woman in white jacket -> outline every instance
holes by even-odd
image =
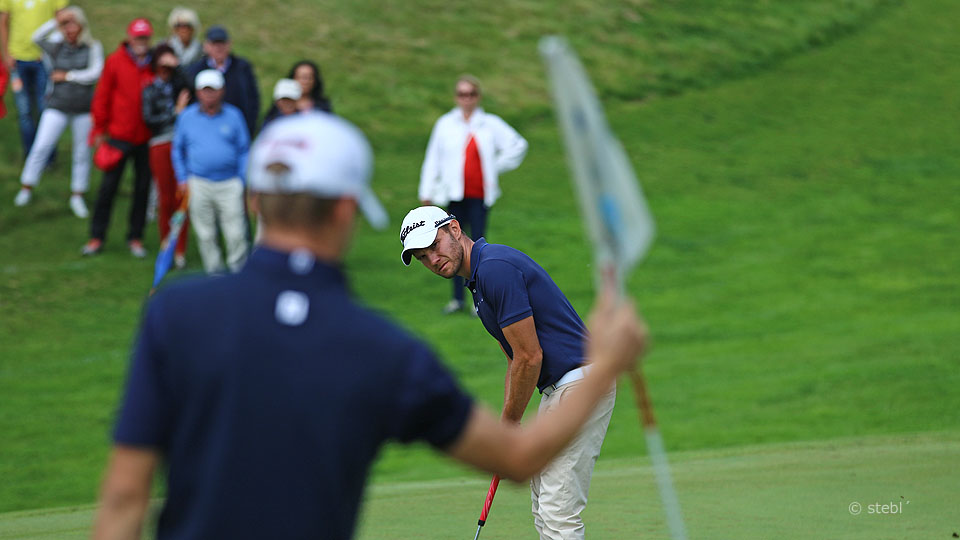
[[[89,214],[83,198],[88,188],[90,167],[88,136],[92,126],[90,108],[95,85],[99,79],[104,63],[102,45],[92,37],[83,10],[75,6],[69,6],[57,12],[56,18],[46,22],[34,32],[32,39],[43,51],[50,68],[51,85],[47,85],[46,106],[40,117],[36,137],[21,174],[21,188],[14,201],[17,206],[24,206],[31,200],[33,188],[38,184],[42,172],[61,135],[69,124],[72,130],[72,159],[70,208],[77,217],[84,218]]]
[[[529,144],[521,135],[498,116],[485,112],[479,105],[481,90],[479,81],[471,75],[461,75],[455,85],[456,107],[438,119],[431,133],[422,167],[418,196],[424,205],[446,206],[449,213],[455,215],[474,241],[485,235],[488,210],[500,196],[498,175],[512,170],[521,165]],[[464,308],[463,279],[455,276],[453,286],[453,298],[444,308],[445,313],[454,313]]]

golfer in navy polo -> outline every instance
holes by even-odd
[[[375,226],[384,226],[387,218],[368,185],[373,159],[364,135],[343,119],[322,113],[311,113],[272,122],[253,146],[249,171],[252,205],[262,218],[263,240],[238,274],[182,281],[166,287],[153,297],[144,315],[114,433],[114,442],[103,485],[93,538],[139,538],[156,468],[165,466],[166,496],[158,523],[157,538],[305,538],[346,539],[352,536],[368,470],[385,442],[423,440],[459,460],[519,481],[539,470],[572,439],[618,373],[631,368],[645,341],[645,331],[632,310],[607,303],[598,308],[597,325],[605,334],[591,341],[591,357],[598,359],[583,387],[551,419],[524,432],[505,426],[466,396],[429,348],[388,321],[359,305],[350,295],[342,266],[359,208]]]
[[[466,279],[466,286],[472,293],[476,311],[485,328],[499,343],[508,361],[505,398],[501,419],[507,423],[519,423],[535,388],[543,395],[537,412],[541,415],[557,407],[564,395],[574,389],[590,369],[585,362],[584,343],[587,332],[582,321],[565,296],[542,267],[522,252],[507,246],[487,243],[483,237],[474,242],[464,233],[455,217],[434,206],[423,206],[408,212],[401,227],[402,261],[407,266],[414,257],[434,273],[448,279],[458,275]],[[590,481],[613,410],[615,399],[615,385],[611,385],[580,434],[547,468],[531,478],[531,493],[534,522],[541,539],[583,539],[585,529],[581,516],[586,504]]]

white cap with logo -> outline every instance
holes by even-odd
[[[324,198],[350,197],[354,199],[367,219],[375,228],[382,229],[388,224],[388,215],[370,187],[372,171],[372,151],[362,132],[349,122],[337,116],[322,112],[311,112],[280,118],[269,124],[252,145],[248,176],[249,186],[252,191],[264,193],[305,193]]]
[[[200,71],[195,78],[195,89],[211,88],[215,90],[223,89],[225,83],[223,75],[220,71],[213,69],[205,69],[207,70]]]
[[[404,218],[401,226],[400,239],[403,246],[401,257],[403,264],[409,266],[412,255],[410,251],[416,249],[428,247],[432,244],[436,238],[438,230],[456,218],[439,207],[433,206],[423,206],[411,210]]]

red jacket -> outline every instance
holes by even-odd
[[[154,80],[154,74],[149,64],[138,66],[129,52],[125,42],[106,58],[103,70],[97,85],[91,105],[93,125],[90,135],[91,141],[100,134],[106,134],[111,138],[137,145],[146,143],[151,138],[151,132],[143,120],[141,100],[142,90]]]
[[[9,75],[3,62],[0,62],[0,119],[4,118],[6,114],[6,110],[5,105],[3,100],[9,78]]]

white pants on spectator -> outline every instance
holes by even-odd
[[[246,259],[248,251],[246,230],[247,226],[244,208],[244,187],[240,178],[214,181],[192,175],[188,180],[190,221],[197,236],[199,250],[205,271],[211,273],[223,271],[224,266],[217,234],[217,227],[223,233],[227,255],[226,259],[227,267],[234,272],[239,271]]]
[[[90,113],[70,114],[54,109],[46,108],[41,115],[33,145],[27,158],[21,176],[21,183],[28,186],[36,186],[51,154],[56,146],[59,139],[69,123],[72,131],[72,156],[71,189],[73,193],[86,193],[89,184],[90,160],[88,138],[92,125]]]
[[[541,540],[582,540],[586,531],[581,516],[586,505],[591,477],[611,418],[616,396],[615,385],[600,401],[587,422],[573,441],[542,471],[531,478],[531,494],[534,523]],[[560,403],[564,394],[578,385],[578,381],[561,386],[549,396],[542,396],[537,415],[546,413]]]

